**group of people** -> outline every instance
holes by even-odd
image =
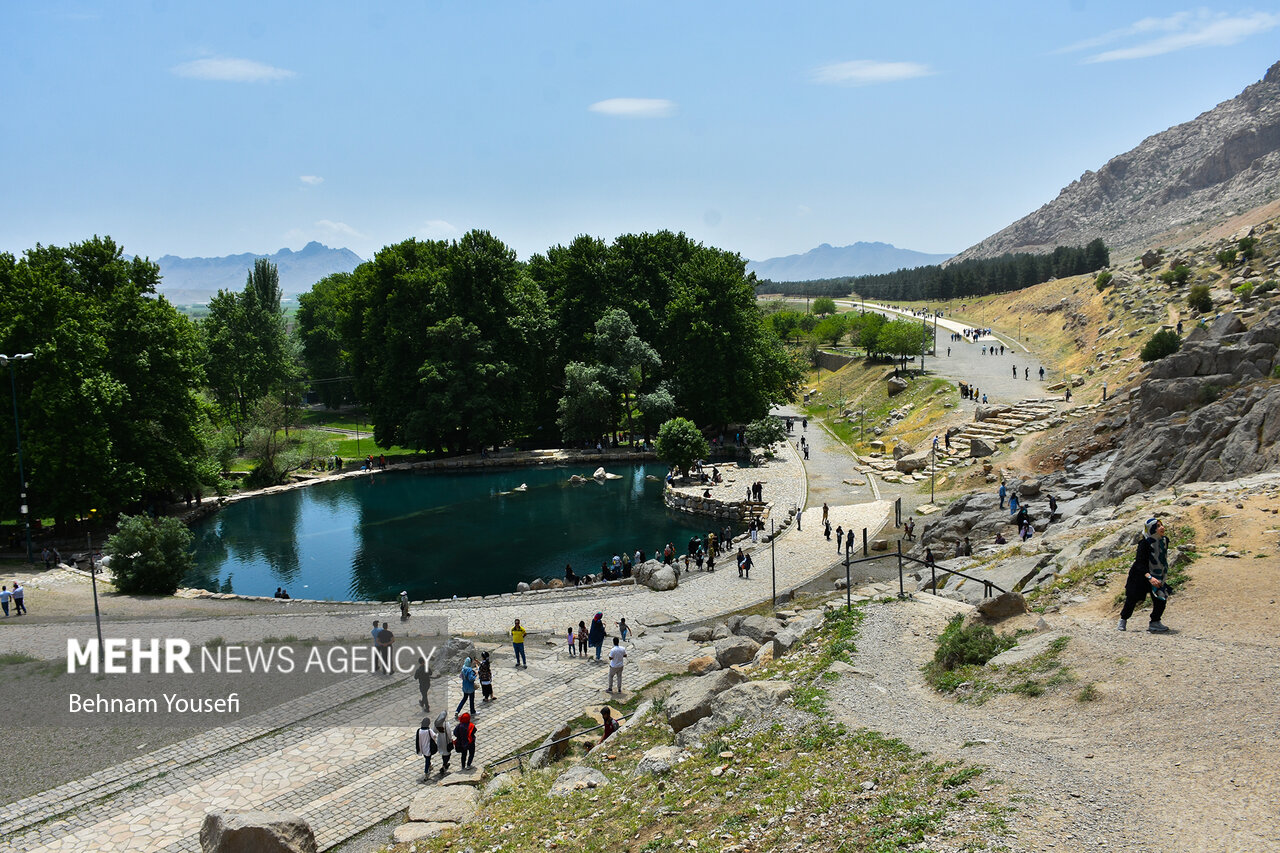
[[[424,779],[431,776],[432,757],[439,755],[441,759],[441,774],[448,773],[453,751],[459,753],[462,769],[471,768],[475,755],[477,730],[471,714],[465,713],[459,715],[451,735],[446,726],[446,714],[442,710],[433,721],[428,717],[423,717],[415,739],[415,751],[425,758]]]
[[[277,599],[283,599],[287,600],[292,598],[287,591],[281,587],[277,587],[273,597]]]
[[[794,416],[787,416],[785,420],[788,434],[793,433],[795,420]],[[802,417],[801,419],[802,428],[807,431],[807,417]]]
[[[13,607],[15,616],[27,614],[25,603],[25,591],[20,582],[14,580],[12,592],[7,585],[0,585],[0,608],[3,612],[4,617],[10,616],[11,605]]]

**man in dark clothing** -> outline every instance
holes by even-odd
[[[1151,619],[1148,631],[1152,633],[1166,633],[1169,629],[1160,621],[1166,606],[1167,588],[1165,581],[1168,568],[1167,552],[1168,542],[1163,523],[1158,518],[1151,518],[1144,525],[1144,537],[1138,544],[1134,561],[1128,574],[1125,591],[1125,601],[1118,624],[1118,630],[1127,631],[1127,622],[1138,604],[1150,594],[1152,599]]]

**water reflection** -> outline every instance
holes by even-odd
[[[639,548],[650,554],[671,540],[680,550],[691,536],[704,534],[706,521],[667,512],[661,501],[661,482],[645,480],[645,466],[606,466],[622,479],[570,485],[571,469],[549,468],[461,474],[388,472],[240,501],[196,526],[196,567],[189,583],[214,590],[231,576],[236,593],[271,595],[277,586],[285,586],[293,597],[374,600],[390,600],[403,589],[416,599],[510,592],[518,581],[537,577],[562,577],[567,562],[580,574],[598,571],[601,561]]]

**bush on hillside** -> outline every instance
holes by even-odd
[[[1174,330],[1162,330],[1156,332],[1144,345],[1140,353],[1141,360],[1145,362],[1154,361],[1172,354],[1180,349],[1181,339]]]
[[[1221,268],[1225,269],[1235,265],[1239,252],[1235,249],[1224,249],[1216,253],[1215,257]]]
[[[1246,261],[1251,260],[1255,257],[1258,239],[1251,236],[1246,236],[1238,241],[1238,247],[1241,257]]]
[[[1206,284],[1200,284],[1192,287],[1188,295],[1188,304],[1191,309],[1203,314],[1210,312],[1213,308],[1213,301],[1210,292],[1210,287]]]
[[[937,640],[938,644],[931,666],[937,670],[951,671],[963,666],[973,665],[982,666],[997,655],[1017,644],[1015,638],[997,636],[990,626],[977,623],[965,626],[963,615],[955,614]]]
[[[1237,294],[1241,301],[1246,301],[1253,295],[1254,289],[1252,284],[1245,282],[1234,288],[1233,292]]]
[[[1184,284],[1189,280],[1191,273],[1190,267],[1184,264],[1182,264],[1160,274],[1159,280],[1164,283],[1171,286]]]
[[[1112,272],[1104,270],[1105,271],[1100,272],[1095,279],[1095,286],[1098,291],[1101,291],[1111,284],[1114,277]]]

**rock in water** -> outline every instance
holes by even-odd
[[[606,475],[605,469],[602,466],[597,468],[593,474],[593,478],[598,480],[605,479]]]
[[[200,840],[203,853],[316,853],[317,845],[314,835],[308,824],[298,815],[284,812],[214,810],[206,814],[200,832]]]

